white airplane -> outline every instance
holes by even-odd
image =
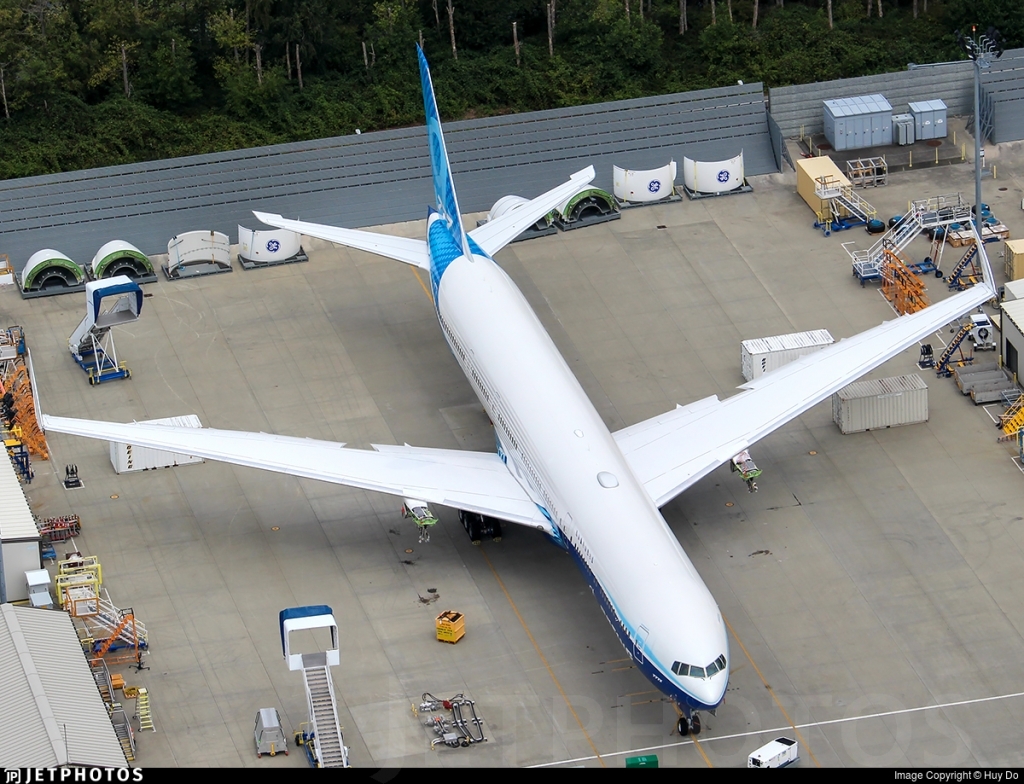
[[[717,467],[743,454],[752,444],[870,370],[994,296],[991,272],[983,252],[984,282],[917,313],[895,319],[787,365],[741,387],[744,391],[722,401],[713,395],[611,434],[522,294],[492,256],[594,178],[592,167],[500,218],[467,232],[463,228],[426,59],[418,52],[437,209],[429,209],[426,240],[402,238],[284,219],[278,215],[254,213],[264,223],[392,258],[428,271],[441,331],[495,428],[497,454],[377,444],[370,450],[346,449],[339,443],[261,433],[100,422],[44,415],[45,430],[161,449],[417,499],[540,529],[572,554],[613,628],[636,665],[680,710],[679,733],[700,731],[698,711],[714,710],[724,700],[731,663],[726,628],[715,601],[658,509]]]

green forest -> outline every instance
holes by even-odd
[[[423,120],[414,44],[420,42],[429,57],[442,116],[445,121],[761,81],[776,86],[901,70],[908,64],[962,59],[954,31],[997,27],[1007,48],[1024,46],[1024,18],[1020,0],[0,0],[0,179],[165,158],[420,124]]]

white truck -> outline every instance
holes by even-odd
[[[748,768],[783,768],[799,761],[797,741],[784,737],[779,737],[751,753],[748,759]]]

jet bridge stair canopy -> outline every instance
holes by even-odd
[[[150,255],[164,253],[168,239],[190,225],[221,229],[252,223],[251,209],[301,216],[303,220],[353,228],[423,219],[423,207],[434,200],[424,128],[415,127],[0,182],[0,231],[4,236],[4,249],[18,265],[39,248],[57,245],[76,258],[88,258],[111,237],[118,237]],[[762,84],[758,83],[443,124],[446,142],[459,188],[459,203],[466,212],[485,212],[504,194],[537,195],[544,185],[593,163],[599,172],[596,187],[612,190],[612,165],[639,170],[656,168],[669,159],[722,160],[744,149],[746,176],[776,172]]]

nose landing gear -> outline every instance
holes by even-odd
[[[701,723],[699,714],[694,712],[687,715],[680,715],[677,724],[677,732],[682,736],[687,736],[691,734],[698,735],[701,730]]]

